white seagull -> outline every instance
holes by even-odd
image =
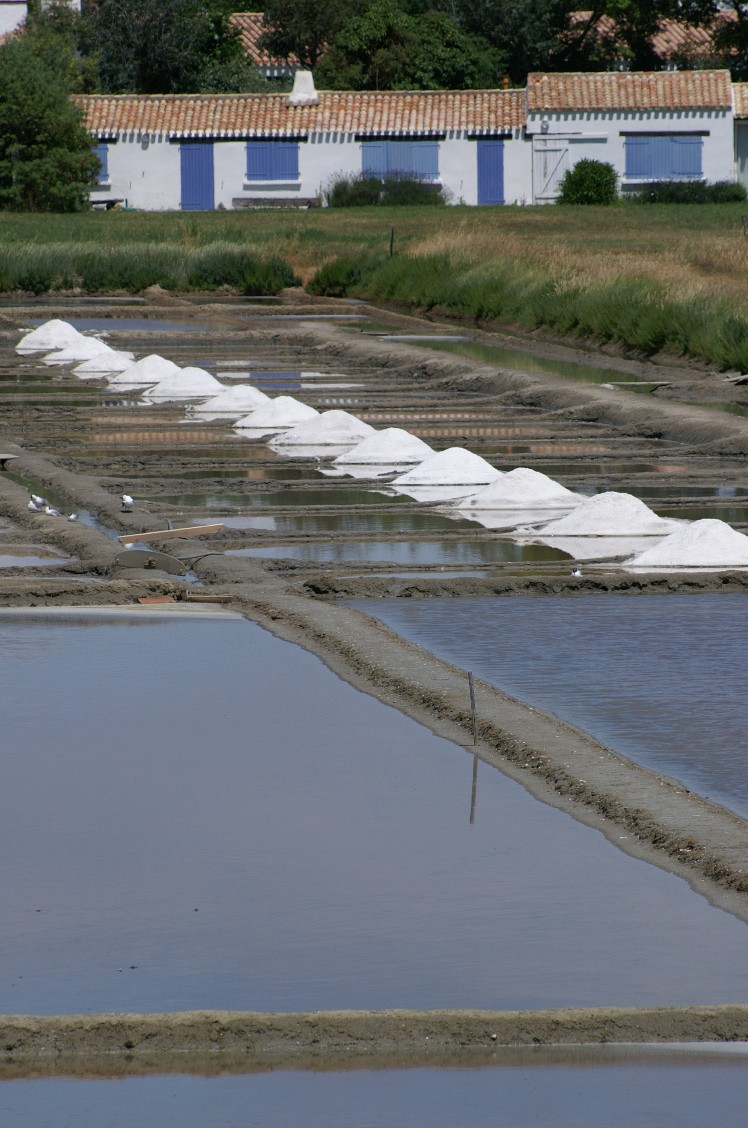
[[[133,508],[134,503],[134,499],[128,494],[123,494],[122,497],[122,507],[124,510]]]
[[[33,500],[30,500],[27,506],[28,510],[37,512],[39,508],[35,503]]]
[[[78,521],[78,515],[74,513],[72,513],[68,516],[67,520],[73,522]]]
[[[61,515],[60,511],[51,506],[47,505],[44,510],[45,514],[55,517],[59,517]]]
[[[45,498],[39,496],[32,493],[31,498],[35,505],[39,508],[46,506],[48,504]]]
[[[570,573],[572,577],[578,578],[582,578],[582,573],[580,569],[574,569]]]

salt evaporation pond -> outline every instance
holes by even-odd
[[[314,656],[240,619],[157,618],[123,608],[103,621],[26,613],[0,615],[4,671],[0,692],[5,749],[0,815],[3,963],[0,978],[0,1013],[70,1013],[218,1008],[290,1011],[341,1008],[691,1004],[748,1001],[748,927],[691,890],[684,880],[620,852],[599,833],[531,797],[519,784],[480,764],[475,823],[469,822],[473,757],[410,719],[342,682]]]
[[[558,548],[536,544],[520,545],[508,540],[465,540],[458,541],[401,541],[318,543],[307,543],[277,546],[263,546],[225,551],[225,555],[251,556],[265,558],[280,558],[322,563],[346,562],[430,565],[435,564],[475,564],[570,561],[570,557]]]
[[[104,1081],[61,1078],[0,1082],[0,1117],[19,1128],[69,1128],[134,1128],[290,1128],[467,1128],[654,1128],[728,1128],[744,1121],[747,1064],[744,1050],[733,1045],[725,1052],[612,1047],[514,1048],[498,1052],[498,1066],[478,1068],[348,1069],[341,1071],[285,1071],[213,1076],[161,1075]]]
[[[633,760],[677,779],[687,786],[748,818],[748,730],[745,713],[745,633],[748,605],[741,594],[624,597],[615,595],[518,599],[469,598],[445,601],[366,601],[354,604],[407,638],[533,706],[553,712]]]

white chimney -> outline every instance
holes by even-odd
[[[318,96],[315,86],[312,72],[307,70],[297,70],[294,77],[293,91],[289,94],[288,99],[290,103],[297,104],[314,103],[318,101]]]

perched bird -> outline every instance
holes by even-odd
[[[42,508],[48,504],[45,498],[39,496],[32,493],[31,495],[31,499],[35,504],[38,508]]]
[[[51,506],[47,505],[44,510],[45,514],[50,516],[57,517],[61,515],[60,511]]]
[[[74,522],[79,520],[78,515],[74,513],[71,513],[68,517],[68,521]]]
[[[131,510],[134,504],[134,499],[128,494],[123,494],[122,497],[122,510],[125,511]]]
[[[30,500],[27,506],[28,510],[37,512],[39,507],[36,504],[33,500]]]
[[[582,577],[582,575],[581,570],[577,569],[573,569],[570,573],[572,577],[578,578]]]

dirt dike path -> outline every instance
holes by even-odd
[[[546,1045],[568,1046],[605,1043],[731,1042],[748,1040],[748,1005],[725,1005],[670,1008],[595,1008],[506,1012],[462,1010],[420,1011],[341,1011],[289,1014],[218,1011],[202,1011],[155,1014],[115,1014],[0,1017],[0,1036],[4,1051],[0,1060],[0,1077],[63,1075],[111,1076],[156,1072],[211,1071],[211,1067],[250,1071],[277,1068],[377,1068],[410,1065],[458,1064],[468,1054],[488,1065],[497,1048]]]
[[[303,326],[297,338],[313,344],[329,356],[353,358],[386,369],[395,368],[403,374],[405,365],[412,380],[429,379],[431,388],[440,379],[442,388],[452,387],[456,390],[500,396],[508,403],[561,412],[566,418],[615,426],[624,435],[663,439],[678,443],[699,446],[717,454],[748,455],[748,420],[702,408],[570,380],[547,374],[539,374],[439,353],[410,344],[406,357],[402,348],[370,336],[360,341],[336,328]]]

